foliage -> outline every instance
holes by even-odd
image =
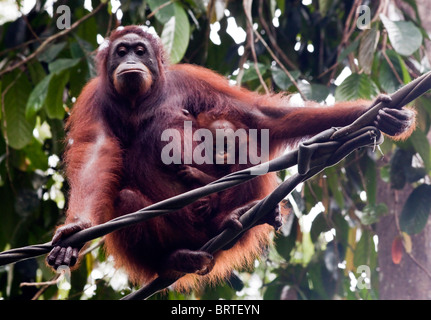
[[[84,1],[57,1],[52,8],[44,8],[46,1],[41,0],[26,14],[0,25],[0,86],[1,98],[0,121],[1,128],[0,143],[0,250],[50,241],[54,228],[63,220],[68,187],[63,177],[61,164],[64,133],[64,120],[83,86],[95,73],[93,58],[101,39],[118,25],[141,24],[151,27],[159,34],[172,62],[185,62],[199,64],[215,70],[247,88],[264,93],[266,87],[273,91],[288,91],[324,103],[340,100],[372,99],[380,92],[392,92],[430,68],[424,53],[423,41],[428,37],[421,24],[414,1],[404,1],[411,14],[395,10],[397,18],[383,11],[378,2],[369,2],[372,18],[369,29],[359,29],[356,24],[358,17],[352,0],[312,1],[276,0],[253,2],[251,15],[260,39],[251,46],[250,37],[245,37],[247,19],[241,1],[163,0],[133,0],[108,2],[90,1],[93,8],[84,7]],[[409,140],[395,143],[387,138],[380,151],[360,150],[351,155],[340,164],[327,170],[305,183],[288,197],[292,212],[265,257],[259,261],[253,271],[240,270],[225,284],[188,295],[171,292],[153,297],[161,299],[216,298],[233,299],[252,298],[277,299],[373,299],[378,297],[377,253],[375,226],[381,217],[388,214],[386,204],[378,201],[377,190],[381,185],[400,190],[411,184],[413,190],[401,213],[399,220],[399,237],[394,239],[393,258],[397,262],[401,250],[411,250],[410,235],[423,231],[430,212],[429,197],[430,146],[427,138],[431,117],[431,102],[425,96],[416,102],[415,107],[418,112],[418,128]],[[45,265],[42,257],[0,268],[0,297],[6,299],[28,299],[35,296],[41,299],[65,298],[72,299],[116,299],[132,290],[123,274],[113,269],[111,261],[97,245],[72,274],[71,283],[39,288],[32,286],[19,287],[21,282],[48,281],[55,276]],[[67,4],[71,11],[72,29],[59,30],[56,23],[61,14],[56,11],[61,4]],[[371,272],[365,278],[357,271],[360,266],[367,266]],[[291,172],[280,172],[281,181]],[[253,60],[253,49],[259,61]],[[255,62],[261,76],[256,71]]]

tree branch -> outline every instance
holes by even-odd
[[[147,19],[149,19],[153,17],[158,11],[164,8],[173,3],[174,3],[175,0],[171,0],[164,3],[158,7],[147,16]]]
[[[253,58],[254,62],[254,66],[257,74],[262,85],[266,93],[267,94],[271,93],[270,92],[262,76],[258,67],[257,55],[256,55],[254,43],[253,29],[253,25],[251,13],[252,7],[252,0],[243,0],[243,4],[244,10],[247,20],[247,35],[248,41]]]
[[[77,28],[81,23],[95,15],[102,7],[106,5],[106,3],[100,3],[98,7],[97,7],[91,12],[74,23],[73,23],[69,29],[65,29],[56,34],[49,37],[44,41],[42,43],[34,52],[19,62],[1,71],[0,72],[0,77],[7,73],[12,71],[20,67],[36,57],[43,52],[50,43],[63,36],[69,33],[73,30]]]

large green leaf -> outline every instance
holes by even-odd
[[[161,40],[164,47],[167,53],[169,54],[171,63],[176,63],[180,61],[183,57],[188,47],[190,31],[190,27],[186,12],[179,3],[174,3],[175,13],[165,24],[161,35]]]
[[[401,230],[411,235],[421,232],[427,223],[431,208],[431,185],[423,184],[414,189],[408,198],[402,210],[399,222]]]
[[[35,116],[38,111],[41,110],[45,102],[48,90],[48,87],[52,77],[52,74],[48,74],[42,81],[37,84],[31,92],[28,101],[27,99],[25,114],[27,119],[30,119]]]
[[[50,73],[37,84],[32,91],[26,105],[26,112],[25,112],[27,119],[32,118],[45,104],[48,116],[52,118],[63,119],[64,113],[62,102],[64,88],[69,78],[69,72],[64,72],[65,70],[73,68],[82,60],[80,58],[70,59],[65,59],[61,58],[53,61],[48,66]]]
[[[63,105],[63,97],[64,89],[69,79],[69,72],[65,71],[59,74],[53,74],[52,78],[49,84],[46,98],[45,103],[45,109],[47,114],[50,118],[59,119],[63,119],[65,112]]]
[[[16,71],[5,76],[5,80],[2,86],[3,90],[5,90],[12,83],[4,97],[4,110],[6,114],[2,115],[6,118],[2,120],[2,126],[6,125],[6,132],[9,145],[13,148],[20,149],[27,145],[31,141],[33,128],[34,128],[35,118],[29,119],[26,118],[26,106],[28,97],[31,90],[31,85],[26,76],[22,72],[18,77]]]
[[[398,53],[405,56],[409,56],[413,54],[421,46],[423,39],[422,35],[419,29],[410,21],[392,21],[388,19],[385,15],[381,14],[380,17],[388,33],[388,35],[392,45],[396,51]]]
[[[379,91],[377,86],[367,74],[361,74],[353,73],[343,81],[341,85],[336,88],[335,93],[335,99],[338,101],[354,100],[361,99],[370,99],[378,94]]]

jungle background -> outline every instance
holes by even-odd
[[[424,0],[393,0],[371,1],[349,0],[247,0],[243,1],[197,0],[22,1],[0,0],[0,251],[50,241],[54,228],[64,220],[68,189],[62,166],[64,122],[84,84],[95,75],[94,58],[98,45],[119,25],[138,24],[148,26],[159,34],[172,63],[184,62],[202,65],[228,77],[233,85],[240,85],[261,93],[289,92],[298,100],[303,98],[329,105],[337,101],[375,98],[380,92],[391,93],[430,69],[431,53],[428,34],[431,30],[430,3]],[[407,141],[395,142],[387,138],[380,149],[367,148],[356,151],[336,166],[329,168],[295,189],[283,205],[291,207],[291,214],[279,233],[274,236],[274,244],[251,270],[237,270],[226,283],[188,294],[180,294],[170,291],[163,295],[157,294],[154,299],[431,299],[431,227],[428,219],[431,205],[430,148],[431,99],[425,95],[413,104],[418,113],[417,129]],[[99,238],[92,242],[79,268],[71,273],[70,282],[65,280],[35,285],[57,279],[57,275],[45,265],[44,256],[0,267],[0,299],[119,299],[133,290],[123,271],[114,269],[112,259],[104,254]],[[293,169],[279,173],[280,182],[293,173]]]

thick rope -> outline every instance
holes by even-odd
[[[269,195],[263,199],[241,216],[239,219],[243,227],[243,230],[226,229],[216,236],[208,241],[200,250],[213,254],[237,238],[243,233],[253,227],[262,218],[271,211],[300,183],[310,178],[329,166],[335,165],[353,151],[361,147],[370,146],[374,146],[383,142],[383,137],[378,129],[372,127],[365,127],[359,131],[349,135],[340,141],[334,141],[328,142],[328,138],[338,129],[335,128],[329,129],[316,136],[305,144],[302,144],[302,150],[306,150],[309,161],[309,169],[305,174],[296,173],[281,184]],[[173,278],[158,277],[147,285],[123,298],[125,300],[145,299],[157,292],[167,287],[184,275]],[[298,153],[294,152],[298,159],[300,157]]]
[[[298,157],[303,158],[298,150],[295,150],[266,163],[242,170],[228,175],[207,185],[159,202],[132,213],[113,219],[105,223],[88,228],[71,235],[67,238],[56,244],[56,246],[68,246],[77,247],[91,240],[105,235],[116,230],[142,222],[157,216],[163,215],[173,211],[177,211],[201,198],[230,188],[245,182],[267,172],[273,172],[285,169],[297,164]],[[44,244],[34,245],[13,249],[0,253],[0,266],[49,253],[54,247],[50,241]],[[302,144],[302,152],[310,153],[310,150],[318,149],[313,141],[317,141],[320,139],[327,140],[333,133],[335,129],[330,129],[309,140],[309,142]],[[314,154],[322,157],[325,155],[327,159],[334,155],[334,148],[338,147],[341,142],[337,141],[332,141],[332,148],[325,150],[327,155],[321,150]],[[318,159],[307,156],[309,159],[307,166],[309,168],[316,166],[313,161],[325,162],[325,158]],[[262,170],[263,166],[267,166],[266,170]],[[339,141],[345,141],[345,138]]]

